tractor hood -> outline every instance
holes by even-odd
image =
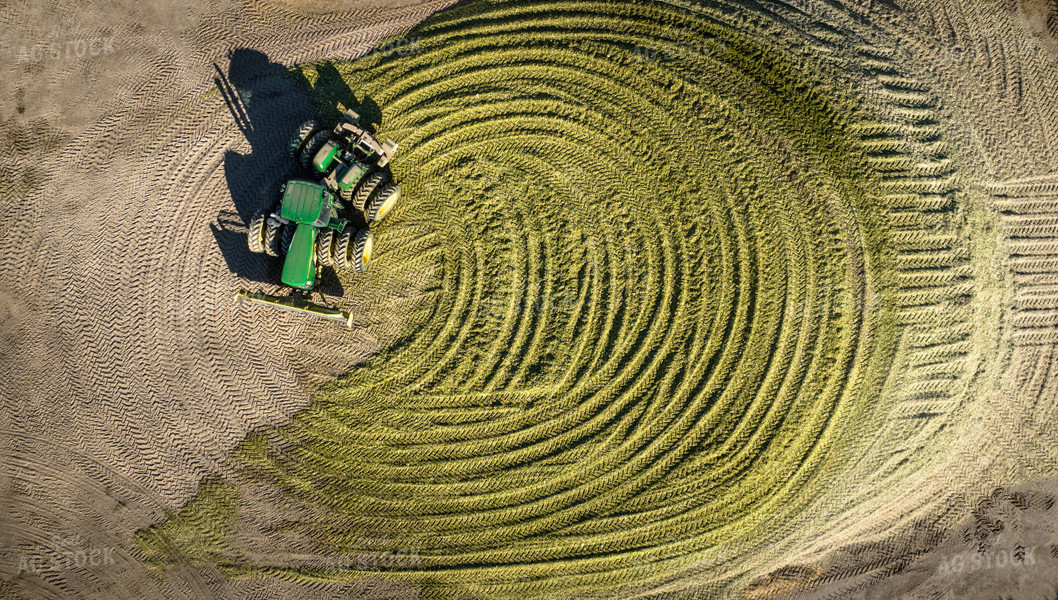
[[[310,290],[314,287],[316,274],[315,257],[315,240],[316,230],[311,224],[298,224],[284,260],[284,264],[281,279],[283,283],[289,286],[305,290]]]

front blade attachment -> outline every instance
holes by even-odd
[[[310,315],[344,323],[348,328],[352,328],[352,315],[347,311],[316,304],[298,296],[281,297],[257,292],[250,292],[246,290],[241,290],[235,295],[234,302],[241,303],[245,301],[257,304],[274,307],[283,310]]]

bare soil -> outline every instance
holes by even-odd
[[[344,303],[359,312],[353,333],[336,336],[333,326],[279,313],[266,320],[252,308],[237,309],[231,302],[239,287],[268,288],[276,279],[275,266],[245,251],[245,223],[254,210],[266,206],[289,169],[284,147],[292,129],[316,112],[311,100],[285,70],[299,62],[359,56],[453,2],[318,2],[301,10],[296,4],[197,2],[167,5],[125,1],[71,5],[52,1],[0,4],[0,21],[8,34],[0,47],[0,146],[0,198],[3,204],[0,283],[0,413],[0,597],[51,598],[326,597],[327,589],[305,591],[275,583],[236,583],[191,568],[164,582],[154,579],[128,552],[134,532],[184,504],[205,477],[228,472],[228,452],[252,430],[282,424],[307,403],[313,389],[363,360],[393,335],[385,312],[369,310],[373,299],[346,295]],[[62,553],[83,551],[97,568],[68,568]],[[335,302],[342,294],[340,283],[331,280],[325,290]],[[216,91],[218,85],[236,93],[232,104]],[[376,591],[392,596],[393,585],[379,583]],[[348,597],[349,590],[334,589],[331,597]],[[417,282],[409,282],[408,296],[414,299]]]
[[[391,340],[396,328],[373,298],[344,295],[357,316],[354,345],[334,339],[332,326],[282,314],[268,320],[232,306],[233,293],[246,285],[269,286],[275,269],[244,251],[244,222],[268,201],[286,174],[285,142],[292,128],[315,112],[311,99],[285,69],[303,61],[357,57],[456,1],[194,0],[167,7],[127,0],[78,4],[0,1],[0,22],[7,33],[0,47],[0,375],[0,598],[417,598],[418,589],[378,580],[347,586],[306,586],[271,580],[228,581],[212,569],[187,567],[160,581],[130,553],[133,534],[186,503],[204,478],[230,473],[229,453],[250,431],[282,424],[308,403],[311,392]],[[1003,355],[980,357],[981,373],[1002,372],[990,394],[986,429],[995,435],[961,437],[922,481],[924,495],[943,492],[945,477],[975,481],[980,494],[950,500],[950,514],[917,513],[915,498],[821,541],[804,560],[760,577],[743,593],[746,598],[1053,598],[1058,592],[1058,536],[1054,516],[1058,485],[1052,469],[1058,356],[1058,6],[1055,0],[847,0],[853,11],[906,42],[924,72],[946,83],[949,103],[974,137],[962,141],[979,174],[965,188],[979,197],[995,224],[995,280],[1005,282],[994,303],[1004,320]],[[979,35],[1010,42],[980,46],[984,54],[969,69],[951,65],[952,47],[972,47]],[[884,535],[888,520],[914,523],[898,536]],[[1003,473],[1032,474],[1030,483],[1005,481]],[[343,297],[339,282],[329,282],[329,298]],[[70,568],[79,556],[101,568]],[[218,87],[235,91],[239,102],[226,102]]]

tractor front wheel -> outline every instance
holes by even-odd
[[[297,226],[296,224],[291,222],[283,225],[280,247],[282,257],[287,255],[294,236],[295,230]]]
[[[385,174],[379,170],[366,176],[363,182],[356,191],[352,202],[357,211],[363,212],[368,201],[372,195],[385,180]]]
[[[338,188],[337,192],[341,203],[347,208],[352,202],[353,196],[353,188],[345,190]]]
[[[250,251],[254,253],[265,253],[265,238],[268,213],[264,211],[258,211],[251,219],[248,226],[248,246]]]
[[[302,124],[292,137],[288,146],[290,158],[296,158],[308,139],[320,128],[319,124],[314,120],[308,120]]]
[[[386,183],[364,212],[366,222],[379,222],[386,214],[392,210],[400,196],[400,187],[392,183]]]

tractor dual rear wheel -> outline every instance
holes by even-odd
[[[386,174],[380,171],[376,171],[366,176],[354,195],[353,194],[352,204],[357,211],[363,212],[368,201],[372,195],[386,180]]]
[[[331,138],[330,131],[319,131],[313,135],[304,145],[301,151],[299,158],[300,163],[304,169],[312,169],[312,161],[315,156]]]
[[[319,124],[314,120],[308,120],[302,124],[292,137],[288,145],[289,154],[291,158],[297,158],[300,152],[305,145],[307,140],[317,132],[320,128]]]
[[[373,234],[368,230],[355,230],[351,228],[347,228],[338,235],[334,253],[334,263],[338,268],[349,269],[359,272],[366,272],[369,267],[373,253]]]

